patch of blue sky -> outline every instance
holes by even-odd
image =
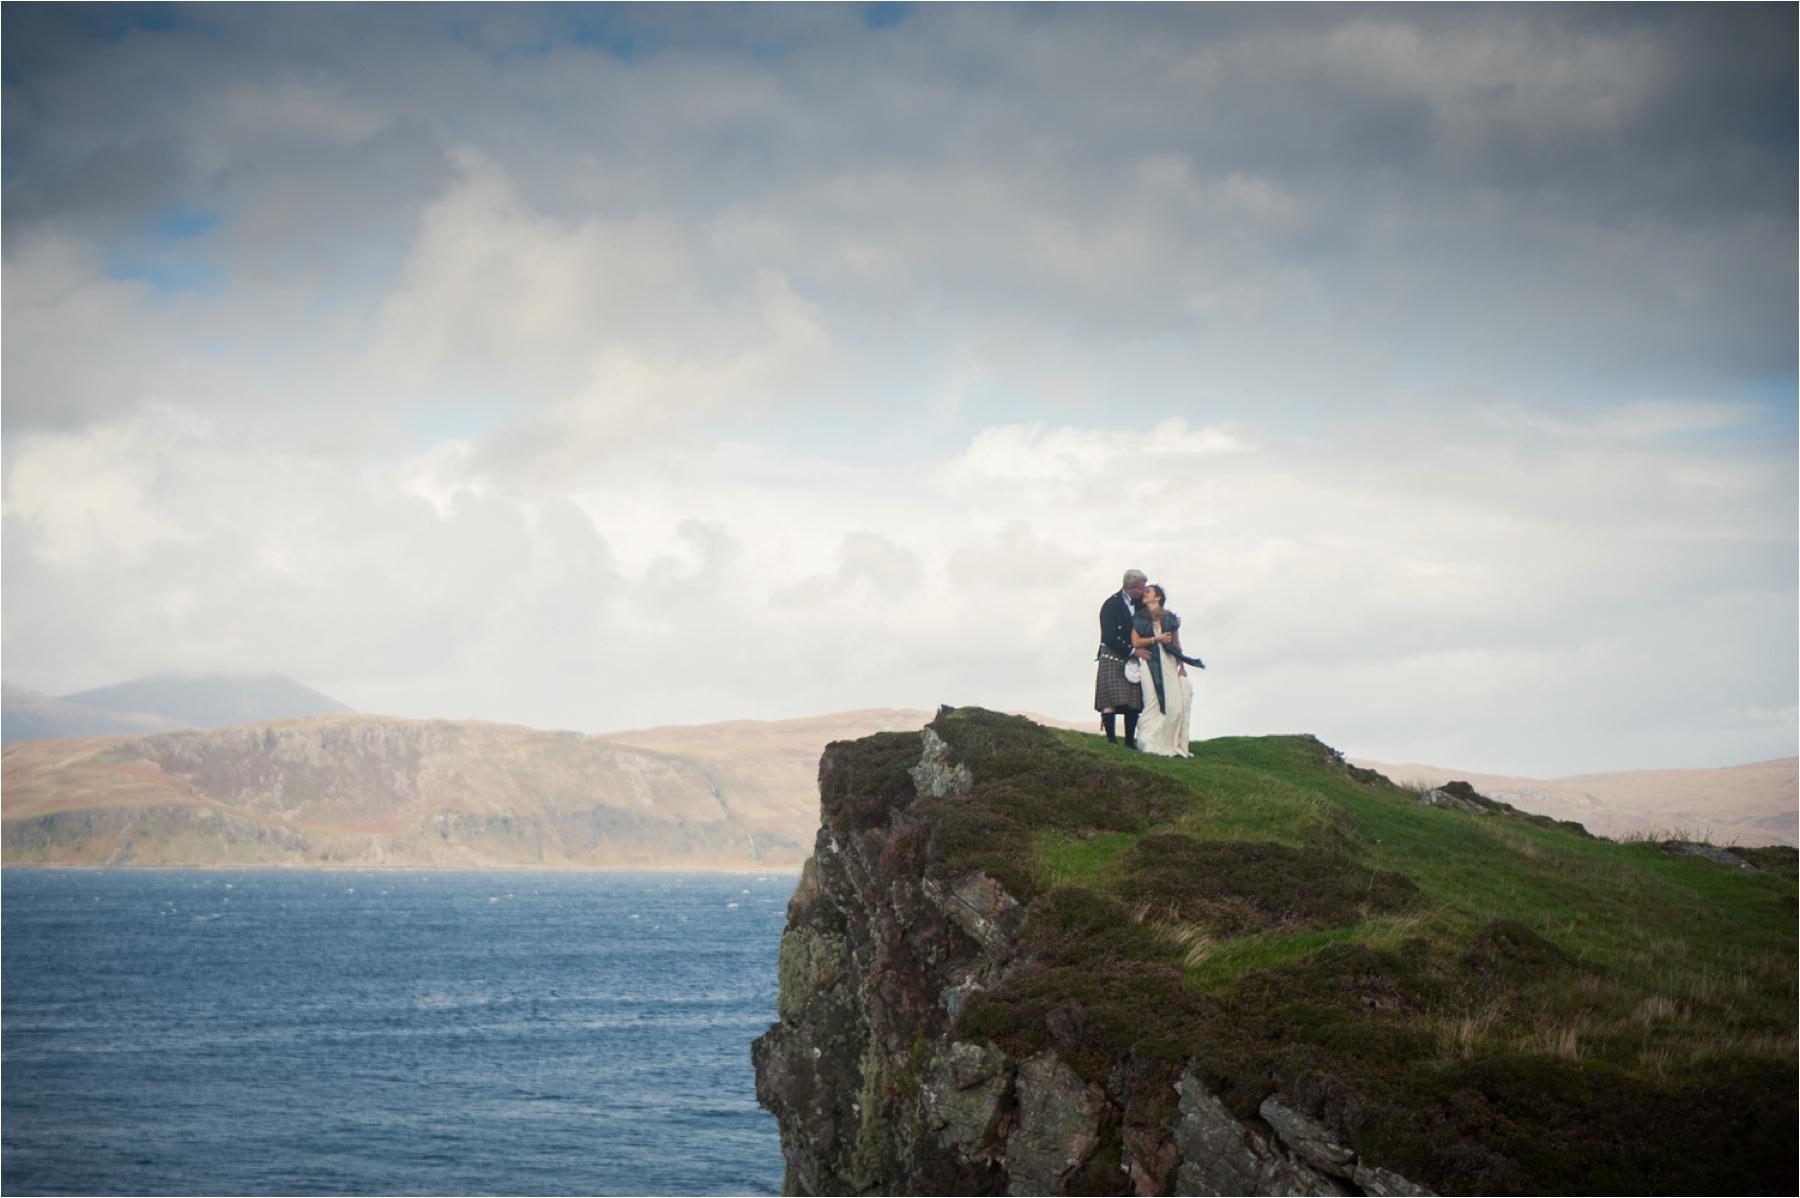
[[[884,3],[868,3],[862,6],[861,17],[863,24],[872,29],[891,28],[903,22],[908,14],[911,5],[904,3]]]
[[[79,29],[90,36],[106,40],[119,40],[138,32],[165,32],[191,25],[191,20],[183,5],[172,3],[120,3],[116,4],[84,4],[68,6],[68,10],[74,18]]]
[[[633,61],[647,48],[644,30],[627,20],[627,11],[613,5],[553,5],[549,11],[551,17],[567,41],[578,46],[599,49],[622,61]],[[652,48],[656,43],[653,38],[648,44]]]
[[[115,279],[146,283],[161,295],[188,293],[217,296],[229,287],[229,273],[222,264],[186,256],[146,255],[125,250],[107,252],[105,260],[108,275]]]
[[[756,5],[730,4],[703,5],[553,4],[544,11],[559,37],[568,44],[599,49],[621,61],[636,62],[671,49],[730,51],[754,59],[779,59],[809,44],[822,25],[792,19],[795,13],[809,11],[813,6],[788,7],[782,14],[762,14]],[[868,28],[889,27],[902,19],[905,4],[858,5],[857,18]]]
[[[1800,416],[1800,378],[1794,374],[1783,372],[1768,378],[1743,385],[1739,390],[1745,401],[1758,405],[1762,410],[1762,418],[1746,425],[1747,435],[1776,437],[1793,441],[1797,431],[1797,420]]]
[[[169,241],[183,241],[207,235],[224,223],[221,216],[179,203],[175,203],[165,207],[153,217],[150,226],[151,236]]]
[[[189,292],[217,294],[229,285],[229,273],[224,265],[204,253],[207,238],[224,223],[221,215],[176,201],[153,212],[135,233],[116,240],[105,248],[106,270],[111,277],[145,282],[162,294]]]

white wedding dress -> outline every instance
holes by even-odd
[[[1159,704],[1154,678],[1148,662],[1141,662],[1140,680],[1143,696],[1143,707],[1136,729],[1137,746],[1141,751],[1156,755],[1190,757],[1190,725],[1193,689],[1191,676],[1180,674],[1181,663],[1160,644],[1153,648],[1160,657],[1167,711]]]

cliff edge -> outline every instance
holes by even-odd
[[[1087,737],[968,707],[943,711],[922,733],[888,733],[829,746],[819,765],[823,826],[792,901],[780,951],[779,1022],[753,1045],[758,1098],[779,1120],[790,1193],[1401,1194],[1475,1192],[1793,1192],[1795,1177],[1795,893],[1793,852],[1766,850],[1745,870],[1605,840],[1495,804],[1445,808],[1354,766],[1312,737],[1230,738],[1196,744],[1193,760],[1144,759]]]

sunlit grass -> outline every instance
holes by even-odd
[[[1310,737],[1262,737],[1196,742],[1192,759],[1132,757],[1134,763],[1185,786],[1194,799],[1163,828],[1209,842],[1274,841],[1300,849],[1321,844],[1347,849],[1369,869],[1401,872],[1418,886],[1418,902],[1404,914],[1358,918],[1341,926],[1228,937],[1143,909],[1133,917],[1159,930],[1193,987],[1214,992],[1258,971],[1281,968],[1337,943],[1391,949],[1413,938],[1444,947],[1461,945],[1493,919],[1517,920],[1581,964],[1575,974],[1547,976],[1510,997],[1505,1010],[1474,995],[1429,1017],[1446,1059],[1497,1050],[1575,1060],[1602,1058],[1649,1077],[1718,1052],[1790,1058],[1794,1053],[1795,914],[1792,879],[1725,869],[1708,861],[1665,854],[1654,843],[1616,843],[1501,815],[1478,815],[1424,805],[1407,789],[1366,784],[1330,767]],[[1032,844],[1039,875],[1049,882],[1119,894],[1136,833],[1086,837],[1044,833]],[[1097,736],[1060,732],[1062,742],[1085,752],[1120,755]]]

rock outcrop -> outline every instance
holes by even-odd
[[[926,729],[830,744],[819,764],[822,826],[793,898],[780,950],[779,1022],[753,1045],[758,1100],[778,1118],[790,1194],[1301,1194],[1794,1192],[1794,871],[1792,854],[1753,872],[1665,855],[1658,846],[1613,844],[1451,786],[1437,808],[1307,736],[1218,739],[1186,761],[1157,761],[980,709],[943,710]]]
[[[986,870],[932,869],[945,863],[940,803],[956,803],[976,779],[935,727],[921,734],[892,734],[828,748],[820,767],[824,823],[793,900],[780,950],[780,1021],[753,1045],[759,1101],[777,1116],[788,1166],[784,1193],[799,1194],[890,1193],[991,1194],[1426,1194],[1432,1192],[1336,1143],[1331,1130],[1271,1095],[1248,1119],[1232,1113],[1192,1065],[1166,1070],[1126,1054],[1094,1081],[1053,1046],[1019,1058],[961,1027],[970,997],[991,992],[1016,972],[1042,964],[1021,935],[1027,908]],[[1078,1025],[1083,1011],[1064,1006],[1050,1017]]]
[[[1451,809],[1478,816],[1499,815],[1541,827],[1554,827],[1583,836],[1591,835],[1583,825],[1575,821],[1557,820],[1547,816],[1533,814],[1478,793],[1467,781],[1447,781],[1441,787],[1427,788],[1418,794],[1420,804]],[[1363,772],[1376,777],[1383,777],[1373,771]]]
[[[1728,868],[1753,871],[1758,867],[1730,848],[1702,842],[1678,840],[1661,841],[1663,851],[1673,856],[1686,856],[1697,857]]]

